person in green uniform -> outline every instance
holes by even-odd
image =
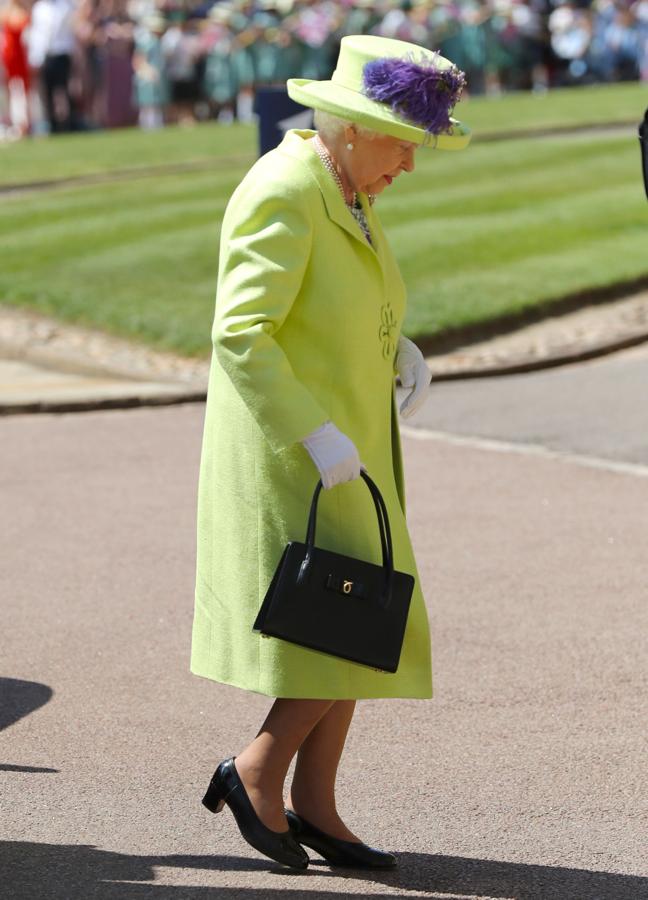
[[[399,408],[401,416],[413,415],[429,393],[430,373],[417,346],[401,334],[407,292],[373,202],[397,177],[414,170],[416,148],[461,149],[470,141],[470,130],[450,115],[463,87],[463,74],[447,60],[416,45],[376,36],[344,36],[332,80],[288,79],[288,93],[297,102],[315,109],[317,130],[289,130],[279,147],[259,158],[235,190],[224,214],[198,493],[197,571],[191,669],[194,674],[276,698],[257,736],[238,754],[217,767],[202,802],[215,813],[228,804],[245,839],[260,852],[293,868],[307,867],[306,845],[334,864],[385,868],[397,864],[394,855],[365,845],[341,820],[334,804],[336,772],[357,698],[432,697],[429,624],[407,525],[395,382],[397,374],[409,393]],[[360,475],[363,465],[382,491],[391,523],[395,568],[413,574],[415,583],[398,671],[390,674],[274,638],[265,639],[251,628],[287,541],[302,540],[313,491],[320,477],[324,486],[317,518],[317,545],[380,564],[382,554],[373,500]],[[282,789],[293,756],[298,755],[286,810]]]
[[[235,104],[238,87],[232,62],[232,49],[234,37],[229,25],[233,14],[233,8],[229,3],[221,2],[215,4],[209,12],[207,26],[205,30],[207,48],[203,78],[203,91],[208,100],[214,118],[221,122],[231,123],[234,119]]]
[[[258,31],[259,36],[252,46],[252,51],[254,63],[254,78],[255,86],[270,85],[277,83],[277,72],[280,64],[281,48],[278,38],[281,20],[277,6],[277,0],[257,0],[251,22]]]
[[[253,6],[250,0],[233,0],[234,9],[229,20],[229,26],[232,36],[230,51],[230,63],[236,87],[236,118],[242,122],[251,122],[253,117],[254,87],[255,81],[254,46],[261,36],[260,29],[252,23],[253,11]]]
[[[140,127],[147,129],[161,128],[164,124],[164,110],[170,99],[170,91],[165,69],[165,62],[161,39],[166,27],[164,18],[158,15],[146,17],[143,21],[142,27],[136,37],[133,59],[134,78],[133,82],[135,103],[138,109],[138,119]]]

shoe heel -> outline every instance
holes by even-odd
[[[225,800],[229,792],[221,777],[216,773],[211,781],[209,786],[202,800],[202,804],[212,813],[219,813],[223,808],[225,804]]]

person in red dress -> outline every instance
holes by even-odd
[[[27,8],[27,0],[10,0],[0,11],[0,50],[9,96],[9,108],[11,123],[22,136],[30,132],[29,99],[30,77],[26,48],[23,42],[23,33],[29,24],[30,18]]]

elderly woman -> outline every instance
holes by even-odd
[[[257,736],[239,754],[219,764],[202,802],[215,813],[227,803],[244,838],[261,853],[290,867],[307,868],[306,845],[334,865],[393,867],[395,856],[366,845],[338,816],[335,799],[336,773],[357,698],[432,697],[429,626],[406,522],[403,474],[394,384],[396,374],[410,391],[399,411],[411,416],[428,394],[430,373],[418,348],[400,334],[406,299],[405,287],[372,202],[401,174],[413,172],[417,146],[459,150],[469,142],[469,130],[449,116],[463,85],[463,74],[439,55],[405,42],[369,36],[347,36],[342,40],[338,64],[331,81],[289,80],[288,91],[294,99],[315,109],[317,132],[290,130],[278,148],[259,159],[233,193],[223,220],[211,366],[199,484],[197,578],[191,669],[197,675],[276,698]],[[314,487],[322,479],[317,528],[318,546],[376,563],[382,558],[373,500],[360,476],[363,466],[382,491],[391,524],[395,566],[416,578],[398,669],[393,675],[275,638],[265,640],[252,626],[286,543],[303,537]],[[298,755],[286,806],[282,788],[293,756]]]

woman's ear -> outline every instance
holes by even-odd
[[[352,123],[344,127],[344,134],[345,142],[347,143],[351,142],[352,143],[356,140],[357,136],[357,129],[355,124]]]

